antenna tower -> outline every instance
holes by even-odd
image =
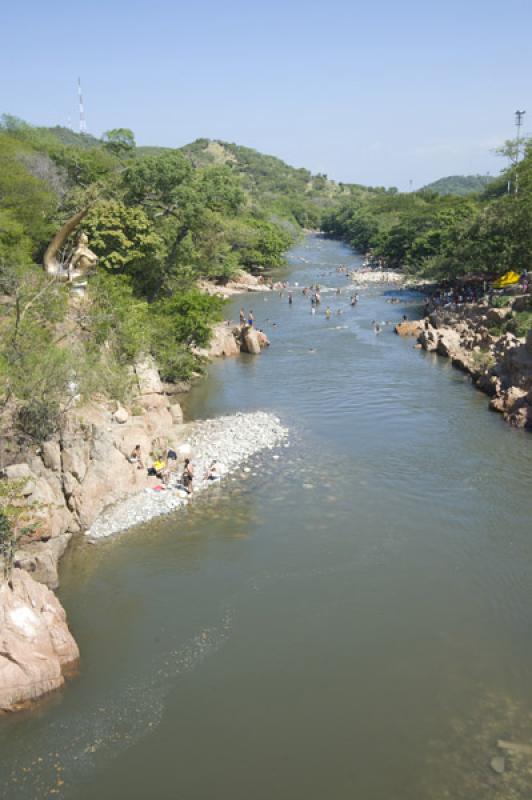
[[[523,122],[523,118],[527,111],[521,110],[523,111],[517,110],[515,113],[515,124],[517,129],[516,148],[516,161],[515,188],[514,190],[516,195],[518,193],[519,183],[519,178],[518,165],[520,157],[521,141],[521,129]]]
[[[80,78],[78,78],[78,86],[79,108],[79,132],[82,134],[87,132],[87,127],[85,117],[84,107],[82,93]]]

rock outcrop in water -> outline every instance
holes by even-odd
[[[42,584],[35,581],[24,570],[14,569],[10,586],[6,581],[0,587],[0,711],[13,711],[24,704],[62,686],[66,669],[75,667],[79,657],[79,651],[76,643],[68,628],[65,612],[54,594]]]
[[[211,343],[208,348],[195,351],[199,354],[207,358],[228,357],[236,355],[242,352],[253,354],[260,354],[261,350],[269,346],[270,343],[266,335],[261,331],[255,328],[246,325],[242,327],[234,325],[228,322],[224,322],[214,327]]]
[[[516,427],[532,430],[532,330],[528,331],[526,338],[520,338],[509,332],[497,335],[493,332],[501,322],[508,318],[509,310],[494,308],[481,303],[465,305],[459,308],[437,310],[418,323],[421,327],[418,339],[424,349],[449,358],[456,367],[470,374],[476,386],[491,397],[490,408],[503,414],[505,420]],[[521,302],[528,298],[516,298]]]

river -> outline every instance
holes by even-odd
[[[376,337],[371,323],[417,315],[416,297],[401,295],[404,304],[392,306],[378,289],[363,290],[357,308],[349,307],[350,285],[335,266],[361,262],[344,244],[311,235],[290,251],[290,281],[301,287],[315,282],[344,291],[324,293],[321,313],[312,317],[308,302],[296,288],[292,307],[277,294],[237,296],[229,310],[237,319],[239,304],[252,305],[258,325],[271,336],[272,346],[260,356],[219,360],[186,399],[186,412],[195,418],[258,409],[275,412],[290,430],[289,447],[256,458],[245,471],[195,501],[191,509],[95,545],[77,543],[63,560],[60,595],[83,656],[79,677],[30,713],[0,720],[0,795],[15,798],[243,800],[426,800],[531,797],[530,761],[498,775],[490,768],[498,737],[532,744],[532,524],[530,435],[508,428],[461,372],[395,335],[391,323]],[[322,311],[328,302],[334,314],[328,322]]]

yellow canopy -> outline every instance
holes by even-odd
[[[493,286],[496,288],[503,288],[515,284],[519,281],[520,275],[511,269],[494,282]]]

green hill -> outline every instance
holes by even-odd
[[[481,192],[495,179],[491,176],[487,175],[474,175],[464,176],[457,175],[441,178],[421,188],[421,191],[434,192],[441,195],[458,195],[462,196],[477,192]]]
[[[361,186],[338,183],[321,174],[313,175],[308,169],[292,167],[277,157],[261,153],[251,148],[218,140],[201,138],[180,149],[196,168],[212,165],[226,165],[239,176],[241,184],[254,200],[259,202],[277,216],[288,219],[304,227],[318,228],[323,211],[333,208],[341,199],[350,197],[355,192],[365,190]]]

